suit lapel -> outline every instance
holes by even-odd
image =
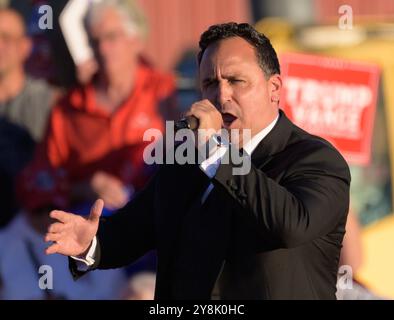
[[[273,129],[269,132],[265,138],[261,141],[253,152],[251,157],[252,159],[252,163],[257,167],[261,167],[268,163],[272,156],[284,150],[287,145],[291,135],[294,125],[291,123],[282,110],[279,110],[279,118]]]

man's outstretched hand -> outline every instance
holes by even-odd
[[[50,217],[59,221],[49,225],[48,232],[45,237],[46,242],[52,241],[55,242],[46,249],[46,254],[52,254],[57,253],[68,256],[79,256],[85,254],[90,246],[90,245],[98,230],[99,221],[104,205],[104,201],[101,199],[97,199],[91,209],[89,217],[87,218],[62,211],[56,210],[51,211]]]

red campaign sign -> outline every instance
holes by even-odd
[[[297,125],[312,134],[320,136],[331,142],[342,154],[350,164],[366,165],[370,162],[373,127],[376,110],[377,101],[378,85],[380,70],[378,66],[362,62],[357,62],[335,58],[301,54],[286,53],[280,56],[280,61],[283,83],[283,87],[281,99],[281,107],[289,118]]]

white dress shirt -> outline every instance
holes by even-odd
[[[214,177],[223,157],[228,149],[229,145],[223,144],[219,145],[210,152],[209,157],[200,164],[201,170],[210,178]],[[268,134],[274,127],[277,122],[279,118],[279,113],[276,118],[266,127],[254,136],[243,146],[244,152],[245,151],[250,157],[257,146]],[[82,271],[87,270],[89,266],[93,265],[95,261],[94,258],[94,254],[97,244],[97,240],[95,236],[92,243],[92,244],[86,256],[84,257],[71,257],[83,263],[78,263],[78,269]],[[209,194],[212,190],[214,186],[211,182],[207,189],[204,193],[200,202],[204,203]]]

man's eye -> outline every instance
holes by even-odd
[[[240,83],[244,81],[240,79],[230,79],[229,82],[235,84],[236,83]]]

